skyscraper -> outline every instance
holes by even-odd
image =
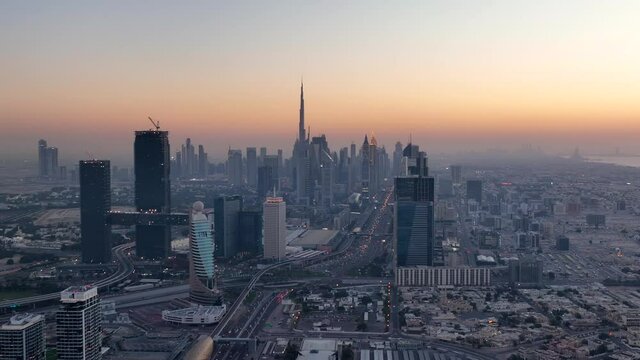
[[[258,255],[262,253],[262,240],[263,218],[263,212],[244,210],[239,213],[239,240],[240,252],[252,255]]]
[[[279,165],[279,160],[277,156],[278,155],[266,155],[263,159],[263,166],[265,167],[269,167],[273,170],[271,170],[272,178],[272,184],[277,188],[275,189],[279,190],[279,183],[280,175],[278,171]]]
[[[41,138],[38,142],[38,161],[39,169],[38,173],[40,177],[46,177],[47,175],[46,162],[46,154],[47,144],[46,140],[42,139]]]
[[[80,180],[80,210],[81,232],[81,244],[82,262],[87,263],[101,263],[105,264],[111,262],[111,227],[107,222],[107,213],[111,208],[110,167],[110,161],[106,160],[85,160],[79,162]]]
[[[286,242],[286,204],[282,197],[268,197],[263,205],[263,226],[264,248],[264,259],[281,260],[285,259]]]
[[[170,213],[171,209],[170,200],[170,151],[167,131],[149,130],[147,131],[135,131],[134,155],[135,177],[135,205],[138,212],[163,213]],[[138,257],[153,259],[161,259],[166,257],[170,250],[170,225],[136,225],[136,251]]]
[[[462,167],[459,165],[451,165],[450,167],[451,173],[451,177],[454,185],[455,184],[461,184],[462,176]]]
[[[193,204],[190,215],[190,230],[189,235],[190,257],[189,263],[190,275],[190,299],[195,303],[206,305],[217,305],[221,299],[216,287],[214,249],[214,241],[211,221],[204,210],[204,204],[198,201]]]
[[[239,186],[243,185],[244,183],[243,177],[242,154],[241,150],[237,150],[229,149],[228,153],[227,168],[227,174],[229,181],[232,185]]]
[[[312,185],[309,173],[310,169],[309,148],[309,140],[305,131],[304,87],[301,82],[300,95],[299,124],[298,125],[298,137],[294,144],[292,161],[293,163],[293,174],[297,200],[300,203],[309,202],[310,196],[312,196]]]
[[[434,265],[434,241],[435,237],[434,228],[434,181],[433,177],[414,176],[396,177],[395,182],[395,201],[394,232],[396,267],[423,265],[430,266]]]
[[[409,175],[395,178],[394,236],[395,258],[396,266],[416,266],[420,265],[433,266],[435,262],[434,201],[434,178],[428,176],[427,156],[425,152],[420,151],[418,146],[409,143],[403,151],[404,166]]]
[[[256,187],[258,180],[258,165],[256,149],[255,147],[247,147],[246,150],[247,183],[249,186]]]
[[[54,147],[47,147],[45,150],[45,157],[46,175],[50,178],[56,178],[59,176],[58,153],[58,148]]]
[[[480,180],[468,180],[466,184],[467,198],[467,199],[471,199],[475,200],[478,204],[482,203],[483,194],[482,185],[482,181]]]
[[[215,235],[215,253],[216,257],[225,258],[230,258],[234,256],[238,253],[239,249],[238,241],[239,237],[239,213],[242,209],[243,205],[242,197],[237,195],[232,196],[227,196],[219,197],[214,200],[214,213]]]
[[[205,151],[203,145],[198,145],[198,154],[197,158],[198,164],[198,176],[201,178],[206,178],[208,174],[208,155]]]
[[[264,196],[275,188],[275,184],[273,180],[273,169],[269,166],[260,166],[258,169],[258,179],[257,192],[260,197]]]
[[[45,318],[43,315],[29,314],[28,313],[15,315],[10,318],[9,322],[0,326],[0,359],[5,359],[44,360],[46,355],[45,330]]]
[[[264,159],[267,155],[267,148],[265,147],[261,147],[260,149],[260,153],[259,158],[260,164],[262,164],[264,160]]]
[[[377,141],[376,137],[372,134],[371,141],[369,148],[369,158],[370,162],[369,173],[369,191],[375,195],[378,192],[381,181],[381,173],[380,169],[381,165],[379,157],[379,150]]]
[[[361,156],[361,173],[360,171],[362,193],[369,193],[370,173],[371,169],[370,152],[368,137],[366,134],[361,148],[360,158]]]
[[[402,146],[401,142],[398,141],[395,145],[394,151],[393,154],[393,176],[400,176],[401,174],[401,166],[403,154],[402,153]]]
[[[57,358],[60,360],[97,360],[101,359],[101,321],[102,316],[100,306],[100,301],[98,295],[97,288],[89,286],[76,286],[68,288],[61,292],[61,304],[56,316],[57,352]]]

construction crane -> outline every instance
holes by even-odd
[[[160,129],[160,125],[159,121],[155,121],[149,116],[148,118],[154,126],[157,132]]]

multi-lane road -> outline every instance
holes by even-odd
[[[132,261],[128,254],[130,249],[134,246],[133,242],[115,246],[112,250],[116,261],[118,263],[118,267],[117,271],[108,277],[91,284],[92,285],[101,289],[107,288],[124,280],[133,272],[134,266]],[[60,294],[59,292],[45,294],[17,299],[1,301],[0,304],[0,311],[4,309],[22,307],[20,306],[34,305],[42,302],[51,301],[59,298]]]

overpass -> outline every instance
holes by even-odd
[[[91,284],[90,285],[97,287],[100,291],[127,278],[134,271],[134,266],[128,255],[129,250],[135,246],[133,242],[115,246],[112,251],[118,264],[118,270],[107,278],[98,281]],[[0,312],[4,312],[10,309],[14,309],[21,306],[34,305],[38,303],[50,301],[58,299],[60,296],[60,292],[48,293],[50,294],[39,295],[17,299],[1,301],[0,304]]]

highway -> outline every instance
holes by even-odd
[[[297,259],[290,259],[270,265],[257,273],[250,281],[245,288],[234,302],[228,309],[223,319],[214,329],[211,334],[212,338],[220,337],[240,306],[244,301],[246,297],[263,275],[269,271],[298,261],[304,261],[301,259]],[[355,237],[349,236],[346,243],[341,249],[335,252],[315,258],[311,261],[308,261],[311,259],[303,259],[309,266],[315,262],[328,260],[334,257],[340,256],[350,249],[351,246]],[[358,224],[365,224],[373,212],[367,209],[359,220]]]
[[[119,245],[113,248],[112,251],[115,258],[118,263],[118,270],[113,274],[106,278],[90,284],[100,289],[104,289],[125,279],[133,272],[134,268],[133,262],[128,255],[128,251],[136,244],[131,242],[125,244]],[[8,308],[16,308],[14,307],[36,304],[42,302],[58,299],[60,295],[59,291],[52,293],[39,295],[17,299],[7,300],[0,302],[0,310]]]

